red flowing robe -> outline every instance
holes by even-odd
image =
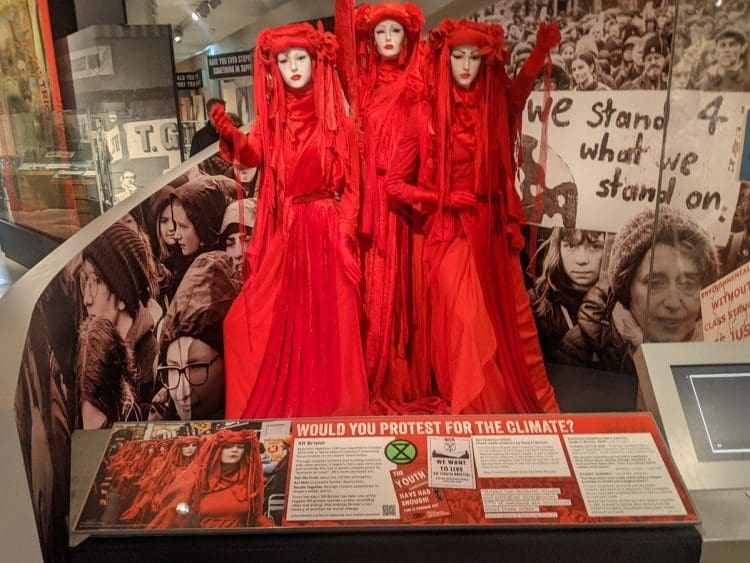
[[[249,469],[246,462],[242,462],[238,468],[230,471],[221,470],[219,474],[209,476],[205,490],[195,490],[201,480],[201,463],[193,464],[180,474],[172,485],[165,491],[158,514],[146,525],[146,529],[201,528],[223,528],[270,527],[274,524],[261,513],[263,502],[263,489],[261,484],[248,496]],[[182,503],[189,510],[178,512],[177,507]],[[257,467],[255,471],[263,471]]]
[[[277,229],[269,234],[260,253],[262,261],[233,304],[224,322],[226,393],[226,418],[276,418],[367,414],[368,396],[360,334],[358,291],[343,274],[335,245],[339,232],[354,238],[359,207],[359,187],[348,182],[341,160],[334,160],[333,181],[328,183],[321,162],[321,142],[312,87],[301,92],[287,93],[287,122],[283,148],[284,192],[276,195],[280,205],[275,210],[263,209],[263,195],[259,203],[258,216],[273,212]],[[250,166],[259,166],[263,153],[258,132],[255,128],[249,137]]]
[[[501,192],[490,194],[486,188],[494,183],[475,180],[481,170],[476,131],[480,129],[479,92],[477,88],[464,90],[454,87],[452,97],[454,119],[448,149],[452,165],[445,198],[452,192],[460,190],[474,192],[479,203],[475,209],[457,210],[442,205],[432,219],[425,255],[430,266],[431,340],[432,361],[440,395],[450,401],[451,413],[555,412],[559,410],[546,375],[528,298],[523,283],[519,258],[511,245],[520,235],[518,224],[522,217],[517,195],[512,189],[512,176],[495,183]],[[420,167],[429,166],[434,154],[429,133],[433,117],[430,109],[423,105],[415,113],[394,158],[387,184],[389,196],[399,201],[411,203]],[[529,92],[514,92],[511,86],[510,93],[511,108],[521,107]],[[510,145],[509,134],[499,141]],[[512,193],[502,193],[506,185]]]
[[[421,231],[424,219],[410,207],[394,201],[389,203],[385,187],[386,174],[406,127],[413,105],[418,102],[422,85],[417,77],[407,75],[407,71],[396,62],[380,61],[374,88],[361,93],[360,107],[362,115],[364,155],[362,227],[365,252],[365,309],[367,320],[364,339],[364,352],[373,408],[388,414],[408,412],[435,412],[438,402],[426,398],[432,393],[427,334],[427,296],[424,266],[421,256],[424,237]]]

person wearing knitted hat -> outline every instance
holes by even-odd
[[[244,198],[240,201],[235,201],[227,206],[221,226],[220,247],[229,255],[233,262],[239,279],[243,279],[243,267],[250,267],[245,263],[246,252],[250,242],[256,216],[256,200],[252,198]]]
[[[263,30],[257,37],[255,56],[255,86],[256,121],[249,136],[234,128],[222,110],[215,108],[222,156],[249,167],[261,167],[256,223],[249,251],[250,276],[225,320],[227,385],[226,414],[228,418],[276,418],[294,416],[362,415],[368,413],[367,386],[360,334],[358,286],[362,278],[356,243],[360,202],[358,143],[354,126],[346,113],[342,92],[336,73],[337,39],[331,34],[304,22]]]
[[[427,314],[426,289],[419,284],[424,278],[422,261],[418,251],[425,239],[419,229],[424,217],[405,206],[389,205],[384,179],[413,107],[426,97],[426,89],[423,78],[424,44],[421,35],[424,19],[421,9],[414,4],[389,2],[377,4],[366,3],[354,8],[353,0],[336,0],[336,35],[341,47],[338,65],[348,97],[361,117],[362,175],[363,199],[359,237],[364,250],[364,309],[367,320],[364,333],[364,356],[372,403],[385,412],[403,412],[406,403],[412,403],[411,412],[430,412],[426,405],[416,406],[431,390],[428,344],[424,337]]]
[[[80,413],[80,424],[75,426],[85,429],[95,429],[106,428],[116,422],[140,419],[140,410],[135,393],[135,368],[133,364],[130,351],[110,320],[105,317],[90,317],[85,321],[80,330],[77,354],[76,377],[76,391]]]
[[[231,258],[221,250],[202,254],[196,259],[186,273],[164,318],[161,333],[157,380],[161,388],[152,401],[150,419],[174,419],[189,420],[222,418],[224,403],[224,372],[222,323],[233,301],[239,292],[240,286]]]
[[[164,493],[160,501],[160,511],[147,525],[147,529],[200,528],[223,528],[271,527],[275,524],[262,513],[264,498],[263,471],[258,438],[255,431],[223,429],[206,438],[195,461],[177,477]]]
[[[113,324],[129,348],[136,363],[136,392],[139,402],[148,402],[151,398],[154,373],[153,368],[156,355],[156,340],[153,332],[155,321],[146,306],[151,298],[150,287],[148,249],[142,238],[130,228],[119,222],[113,225],[84,249],[82,253],[82,263],[78,271],[79,287],[88,317],[105,317]]]
[[[519,135],[524,104],[548,54],[561,40],[557,24],[540,24],[535,46],[520,73],[512,80],[506,75],[507,51],[502,27],[466,21],[445,20],[429,36],[430,65],[427,71],[434,79],[435,93],[430,111],[411,117],[387,177],[388,194],[396,203],[416,205],[430,204],[433,208],[424,253],[429,269],[428,281],[431,310],[431,350],[438,394],[447,402],[452,413],[550,412],[559,408],[547,378],[518,255],[524,243],[519,224],[524,220],[522,206],[513,184],[516,170],[514,141]]]
[[[640,76],[641,69],[634,59],[635,48],[640,42],[640,38],[636,36],[630,36],[625,41],[622,48],[622,61],[619,67],[613,70],[612,75],[615,81],[618,86],[636,79]]]
[[[587,294],[579,310],[578,325],[562,339],[559,358],[572,365],[587,365],[621,373],[635,374],[632,355],[642,342],[680,342],[703,339],[700,321],[700,290],[716,280],[719,270],[719,260],[709,235],[688,217],[668,206],[661,205],[657,219],[654,209],[648,209],[634,216],[619,232],[612,247],[608,270],[610,285],[598,284]]]
[[[637,79],[622,84],[621,88],[625,90],[662,90],[666,89],[666,83],[662,77],[662,69],[669,52],[669,48],[667,42],[660,36],[654,33],[646,42],[644,46],[643,57],[643,72]]]

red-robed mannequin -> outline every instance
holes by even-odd
[[[148,522],[158,510],[160,497],[165,488],[171,484],[179,473],[187,468],[196,456],[201,440],[199,436],[187,436],[179,438],[172,443],[161,465],[152,473],[145,473],[139,484],[139,492],[132,504],[120,517],[120,521],[136,524],[142,524]]]
[[[221,140],[223,156],[236,159],[248,167],[261,166],[256,222],[249,252],[251,274],[224,321],[226,392],[226,418],[274,418],[368,414],[368,397],[360,335],[358,285],[362,274],[354,251],[359,207],[359,168],[355,131],[345,112],[341,89],[335,73],[336,37],[304,22],[262,31],[257,38],[255,61],[255,98],[257,121],[248,137],[232,126],[218,104],[213,110]]]
[[[269,527],[275,525],[262,512],[264,496],[263,489],[263,473],[258,440],[254,431],[248,430],[235,431],[224,429],[206,439],[195,459],[174,481],[165,491],[161,499],[159,512],[146,527],[152,529],[189,528],[218,528]]]
[[[430,108],[423,106],[416,111],[397,151],[387,181],[388,196],[409,204],[429,203],[438,207],[430,224],[425,256],[429,266],[432,360],[440,395],[449,401],[452,413],[554,412],[559,410],[546,374],[525,288],[518,254],[524,242],[519,229],[524,216],[514,185],[515,167],[513,142],[520,129],[522,108],[550,50],[560,41],[557,24],[540,25],[535,48],[517,78],[510,80],[504,71],[505,51],[501,26],[463,21],[445,20],[429,37],[430,64],[425,72],[435,77],[435,97]]]
[[[366,3],[354,9],[352,0],[336,0],[336,34],[340,45],[338,70],[355,114],[359,116],[362,155],[362,205],[360,237],[364,251],[365,309],[364,354],[373,411],[385,414],[431,412],[438,410],[439,402],[428,398],[432,391],[427,335],[427,297],[424,266],[421,257],[424,238],[420,232],[424,218],[409,206],[388,200],[385,188],[385,177],[414,105],[424,98],[425,92],[422,76],[424,46],[421,35],[424,18],[420,8],[411,3],[400,4],[391,2],[373,5]]]

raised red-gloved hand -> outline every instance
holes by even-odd
[[[554,21],[548,24],[544,22],[540,23],[536,35],[536,47],[540,48],[547,52],[551,51],[556,46],[561,42],[561,34],[557,22]]]
[[[350,282],[355,285],[359,285],[361,278],[361,270],[357,259],[350,245],[350,238],[344,233],[339,233],[336,243],[336,248],[341,265],[345,275]]]
[[[211,111],[211,117],[220,138],[220,156],[229,162],[233,162],[233,154],[239,154],[246,143],[246,135],[242,133],[239,129],[232,124],[224,108],[221,104],[215,104]]]
[[[470,209],[476,207],[478,202],[474,193],[463,191],[455,191],[450,193],[448,200],[448,206],[459,209]]]
[[[428,204],[437,205],[438,201],[438,196],[435,192],[422,188],[415,188],[413,191],[413,205]]]

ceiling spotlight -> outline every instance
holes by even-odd
[[[198,7],[197,10],[198,15],[202,18],[206,18],[210,12],[210,8],[208,2],[204,0]]]
[[[198,21],[200,18],[200,16],[197,11],[195,11],[195,10],[191,12],[191,17],[194,21]]]
[[[209,6],[212,10],[217,8],[222,3],[221,0],[208,0],[208,4]]]
[[[182,40],[183,36],[183,30],[182,26],[175,26],[174,31],[174,41],[178,43]]]

